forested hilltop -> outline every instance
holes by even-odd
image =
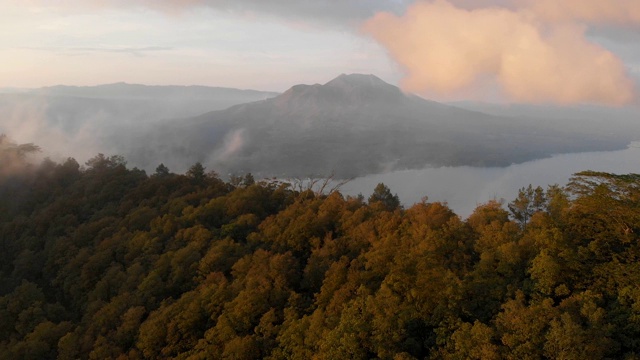
[[[38,147],[13,144],[0,136],[0,359],[371,359],[560,359],[640,358],[640,175],[617,175],[588,172],[577,174],[566,187],[524,188],[506,207],[495,201],[481,205],[464,221],[443,204],[424,201],[404,210],[390,189],[380,184],[368,199],[345,197],[338,192],[299,191],[278,182],[255,181],[249,174],[226,182],[196,163],[185,175],[173,174],[163,165],[151,176],[138,169],[128,169],[122,157],[98,155],[82,166],[74,160],[29,165],[24,159]]]

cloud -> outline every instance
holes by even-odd
[[[150,46],[145,47],[65,47],[61,48],[45,47],[21,47],[21,49],[52,52],[59,53],[64,53],[74,55],[92,53],[119,53],[126,54],[138,57],[142,57],[149,53],[174,50],[172,47]]]
[[[539,18],[549,22],[570,21],[578,21],[591,24],[609,24],[624,25],[634,27],[640,27],[640,2],[635,0],[514,0],[449,0],[452,4],[460,8],[470,10],[488,8],[501,8],[516,11],[525,11],[535,15]]]
[[[273,16],[290,20],[300,23],[310,22],[315,23],[321,22],[352,23],[368,18],[378,11],[389,11],[396,12],[401,11],[410,0],[327,0],[323,1],[307,0],[271,0],[267,1],[263,0],[61,0],[54,2],[43,0],[29,0],[28,4],[48,8],[64,8],[76,10],[80,8],[147,8],[174,14],[203,7],[250,16]],[[25,4],[23,0],[18,3]]]
[[[625,104],[636,99],[635,81],[629,75],[629,63],[637,62],[632,57],[638,54],[636,36],[640,30],[640,1],[634,0],[420,0],[391,0],[328,0],[324,1],[302,0],[81,0],[9,0],[21,6],[28,4],[47,13],[52,10],[56,13],[102,9],[150,9],[168,14],[178,14],[209,9],[262,20],[271,18],[286,22],[290,26],[305,29],[321,26],[348,31],[364,22],[363,29],[383,46],[406,74],[403,86],[406,90],[441,99],[467,97],[485,99],[497,98],[528,102]],[[78,50],[80,54],[99,51],[124,52],[138,57],[156,50],[116,49],[110,50],[86,48]],[[630,46],[622,53],[623,43]]]
[[[640,27],[640,2],[636,0],[564,0],[560,1],[556,0],[527,0],[528,8],[540,17],[548,21],[578,21],[593,24],[616,24],[636,27]]]
[[[588,40],[585,34],[588,27],[567,15],[563,20],[552,20],[558,16],[554,9],[544,1],[540,2],[540,7],[517,9],[504,6],[493,6],[482,8],[456,6],[446,1],[439,0],[433,2],[419,1],[410,6],[403,16],[382,12],[365,22],[362,29],[385,47],[393,59],[402,66],[406,74],[402,85],[405,90],[427,95],[451,96],[468,93],[470,89],[476,93],[488,90],[495,85],[501,94],[511,100],[532,103],[597,103],[618,105],[631,102],[636,96],[635,84],[628,75],[624,63],[610,51]],[[619,17],[617,12],[601,16],[602,21],[613,21]],[[575,15],[579,19],[587,18],[591,12]]]

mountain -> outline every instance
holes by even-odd
[[[0,94],[6,94],[19,93],[23,93],[29,91],[29,89],[20,88],[10,87],[0,87]]]
[[[127,157],[143,167],[161,153],[163,160],[172,155],[184,165],[184,159],[203,162],[208,167],[224,173],[252,172],[271,176],[299,176],[335,174],[341,178],[401,169],[413,169],[428,166],[503,166],[560,153],[624,148],[629,139],[577,131],[559,131],[547,122],[541,125],[532,120],[490,115],[434,102],[404,92],[373,75],[344,74],[322,85],[297,85],[274,98],[248,103],[159,126],[144,134],[146,139]],[[174,171],[180,171],[180,163],[176,160]]]
[[[497,116],[504,116],[527,119],[541,123],[547,122],[556,128],[570,131],[576,128],[593,133],[601,133],[624,137],[631,137],[635,135],[634,139],[640,139],[640,107],[636,106],[616,107],[584,104],[567,106],[544,104],[502,104],[459,101],[450,104],[454,106]]]
[[[45,97],[53,103],[74,101],[80,103],[84,101],[100,102],[106,108],[116,108],[124,106],[131,106],[133,111],[139,112],[138,108],[142,108],[144,112],[152,109],[166,118],[195,116],[206,112],[225,109],[234,105],[270,98],[278,95],[280,93],[219,87],[195,86],[150,86],[137,84],[116,83],[94,86],[67,86],[61,85],[30,90],[28,94],[35,96]],[[151,120],[158,120],[158,116],[146,116]]]
[[[48,96],[99,99],[115,101],[128,101],[151,102],[171,111],[171,116],[187,116],[182,111],[187,105],[191,108],[190,114],[197,115],[209,111],[225,109],[234,105],[274,97],[279,93],[219,87],[195,86],[153,86],[123,83],[115,83],[95,86],[68,86],[60,85],[33,90],[29,93]],[[177,106],[180,111],[175,110]]]

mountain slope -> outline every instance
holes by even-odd
[[[426,166],[502,166],[548,156],[555,153],[615,149],[624,147],[629,139],[610,138],[597,134],[558,131],[548,124],[539,127],[535,122],[489,115],[432,102],[413,95],[408,95],[372,75],[341,75],[323,85],[296,85],[281,95],[267,100],[244,104],[173,123],[147,134],[147,139],[155,142],[155,150],[149,150],[149,144],[144,144],[132,155],[136,163],[145,163],[159,148],[166,155],[175,155],[204,163],[220,172],[255,172],[263,175],[290,176],[325,175],[334,172],[341,178],[397,169],[418,168]]]
[[[49,156],[76,157],[81,163],[98,152],[109,153],[130,153],[130,143],[137,143],[140,139],[126,139],[128,134],[142,128],[153,127],[162,120],[194,116],[214,110],[220,110],[238,104],[264,99],[278,95],[277,93],[197,86],[147,86],[120,83],[87,87],[57,86],[12,93],[0,94],[0,133],[6,133],[23,142],[34,142],[40,145]]]
[[[204,112],[225,109],[234,105],[274,97],[279,93],[219,87],[195,86],[153,86],[123,83],[115,83],[95,86],[65,86],[61,85],[31,90],[30,94],[44,95],[54,97],[63,97],[97,99],[102,99],[112,101],[124,101],[131,102],[136,101],[150,103],[168,110],[171,116],[194,116]],[[185,115],[184,110],[191,106],[190,115]]]

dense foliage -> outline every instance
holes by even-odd
[[[163,165],[151,177],[138,169],[127,169],[122,158],[98,155],[82,167],[72,159],[60,164],[47,161],[38,166],[20,165],[19,149],[34,150],[28,147],[5,146],[0,153],[12,152],[13,171],[0,173],[0,359],[141,359],[146,358],[213,359],[523,359],[560,358],[565,359],[638,358],[640,354],[640,250],[640,176],[584,172],[577,175],[566,188],[522,189],[507,211],[496,201],[481,205],[464,222],[444,204],[424,201],[404,210],[386,186],[380,185],[370,199],[343,197],[340,193],[318,194],[311,191],[297,191],[276,182],[255,182],[251,176],[236,177],[228,184],[197,164],[185,175],[173,174]]]

